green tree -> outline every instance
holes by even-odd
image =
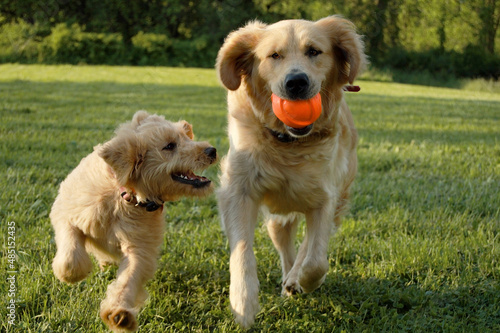
[[[480,45],[483,45],[485,49],[488,53],[493,54],[495,50],[495,39],[497,31],[499,26],[500,20],[500,1],[494,0],[481,0],[483,1],[478,1],[478,3],[474,8],[478,13],[480,19],[479,32],[479,39]]]

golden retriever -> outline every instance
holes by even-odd
[[[343,97],[343,86],[353,82],[367,62],[362,41],[351,22],[338,16],[331,16],[314,22],[303,20],[288,20],[269,25],[255,21],[229,34],[218,54],[216,66],[220,81],[228,90],[228,133],[230,140],[229,152],[221,164],[221,183],[217,193],[222,223],[228,238],[230,247],[230,304],[237,323],[246,328],[251,326],[259,309],[258,298],[259,284],[253,247],[254,233],[260,207],[265,215],[269,234],[281,258],[283,277],[283,295],[291,295],[298,292],[312,292],[322,284],[329,267],[327,253],[329,238],[340,224],[341,216],[347,207],[350,186],[357,172],[357,158],[356,154],[357,136],[351,113]],[[288,100],[306,100],[320,93],[322,100],[322,114],[312,125],[302,128],[291,128],[282,123],[271,110],[271,93]],[[296,255],[294,241],[301,214],[305,215],[307,233]]]

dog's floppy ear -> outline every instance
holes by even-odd
[[[352,84],[355,79],[363,70],[367,64],[367,59],[364,50],[364,44],[360,35],[357,34],[353,23],[339,16],[330,16],[316,22],[316,25],[326,33],[331,39],[333,48],[333,53],[335,58],[335,62],[338,72],[338,82],[344,84],[348,82]]]
[[[216,69],[220,80],[225,87],[230,90],[237,90],[241,83],[242,75],[251,75],[254,58],[254,50],[266,25],[258,21],[252,21],[245,26],[229,34],[226,39],[218,54],[216,64]]]
[[[99,147],[98,155],[111,167],[120,185],[126,185],[130,180],[134,180],[137,176],[144,159],[145,153],[141,147],[141,144],[137,135],[132,130],[122,129],[121,134]]]
[[[179,123],[181,127],[189,138],[192,140],[194,139],[194,135],[192,125],[187,122],[188,121],[183,120],[181,121],[179,121]]]
[[[128,181],[135,178],[144,160],[145,152],[142,146],[136,131],[146,118],[150,117],[149,113],[141,109],[134,114],[132,121],[122,124],[116,131],[116,137],[99,147],[98,154],[112,169],[120,185],[126,185]]]

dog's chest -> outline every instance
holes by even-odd
[[[328,199],[336,188],[332,170],[333,164],[325,158],[308,160],[307,157],[301,157],[301,162],[290,165],[285,165],[275,164],[272,166],[267,166],[268,173],[263,175],[259,180],[263,189],[262,203],[266,205],[272,213],[306,212],[312,209],[322,206]]]
[[[271,187],[264,192],[262,203],[267,206],[271,213],[280,214],[286,214],[292,212],[299,212],[304,213],[314,208],[320,207],[328,198],[330,190],[329,189],[330,186],[325,186],[325,184],[321,184],[316,177],[306,177],[302,176],[302,178],[289,179],[284,183],[281,186]]]

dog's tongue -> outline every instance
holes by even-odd
[[[292,101],[281,98],[274,94],[271,95],[272,103],[272,108],[274,113],[280,121],[281,120],[285,125],[297,129],[305,128],[310,125],[319,118],[322,110],[320,93],[308,100],[300,100]]]

